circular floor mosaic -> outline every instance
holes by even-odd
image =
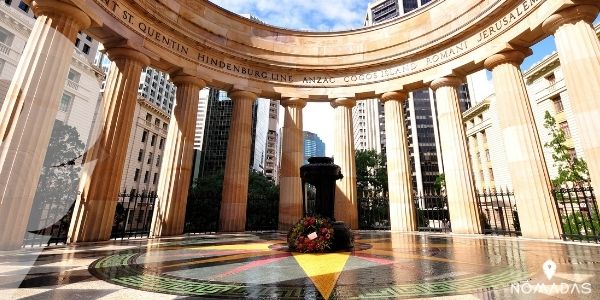
[[[94,276],[112,283],[136,289],[170,294],[216,298],[272,298],[285,299],[308,298],[406,298],[469,294],[506,288],[513,284],[525,281],[531,276],[510,259],[488,255],[485,248],[467,243],[454,243],[445,239],[421,241],[422,237],[411,235],[394,239],[385,236],[361,234],[353,251],[323,254],[302,254],[289,252],[283,243],[282,236],[227,235],[210,238],[194,238],[176,242],[156,244],[151,246],[117,253],[97,260],[90,265],[89,270]]]

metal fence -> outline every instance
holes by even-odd
[[[193,234],[218,232],[219,227],[220,208],[221,200],[221,195],[217,193],[195,194],[189,193],[184,228],[184,233]],[[249,197],[247,202],[246,227],[246,231],[262,231],[277,230],[278,225],[279,205],[279,199],[271,199],[267,197]]]
[[[65,244],[67,239],[68,232],[73,211],[74,204],[68,205],[64,203],[49,201],[43,203],[32,210],[28,228],[37,228],[39,229],[26,232],[23,241],[23,247],[35,247],[55,245]]]
[[[415,193],[414,198],[419,231],[426,231],[447,232],[451,231],[450,220],[446,195],[432,192],[420,194]],[[362,191],[358,201],[359,209],[359,229],[370,230],[387,230],[391,229],[390,222],[389,194],[385,193],[369,191]]]
[[[157,197],[156,193],[129,193],[123,192],[118,197],[115,213],[111,236],[111,239],[120,239],[142,237],[148,237],[149,235],[151,221]]]
[[[263,197],[259,197],[249,198],[247,203],[246,224],[246,231],[269,231],[278,229],[279,203],[279,198],[272,199],[263,195]]]
[[[444,193],[440,193],[431,191],[420,194],[415,193],[414,196],[415,206],[417,209],[417,223],[419,231],[450,232],[451,230],[451,225],[448,207],[448,201],[447,197]]]
[[[521,236],[521,230],[515,197],[513,192],[507,188],[500,188],[498,189],[491,189],[489,190],[477,191],[477,204],[479,208],[481,227],[484,234],[488,234],[510,236]]]
[[[593,189],[589,183],[582,183],[571,187],[558,187],[553,189],[553,193],[556,205],[561,221],[563,232],[563,239],[568,240],[590,242],[600,243],[600,220],[598,206]]]
[[[184,233],[193,234],[204,233],[218,232],[221,197],[221,193],[209,193],[197,194],[192,191],[189,192],[184,227]]]
[[[366,230],[390,230],[389,195],[380,192],[366,191],[362,191],[358,200],[359,229]]]

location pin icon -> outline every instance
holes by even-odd
[[[551,280],[555,273],[556,273],[557,267],[555,262],[551,260],[547,260],[543,265],[543,270],[548,280]]]

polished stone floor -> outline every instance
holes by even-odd
[[[363,298],[369,299],[428,298],[442,297],[453,299],[600,299],[600,246],[482,236],[460,236],[429,234],[406,234],[383,232],[357,232],[356,247],[352,251],[324,254],[301,254],[288,252],[284,244],[285,236],[278,233],[202,235],[174,239],[116,241],[84,245],[46,248],[42,251],[34,249],[0,253],[0,298],[15,299],[167,299],[200,297],[215,299],[249,298],[260,299],[340,299]],[[551,269],[553,262],[556,266],[555,272],[544,272],[543,267]]]

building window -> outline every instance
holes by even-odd
[[[154,133],[151,138],[151,146],[154,146],[155,144],[156,136]]]
[[[5,4],[7,4],[9,7],[11,5],[12,1],[13,0],[4,0]]]
[[[148,183],[149,177],[149,171],[146,171],[144,177],[144,182],[142,183]]]
[[[558,98],[552,99],[554,108],[555,108],[556,113],[559,113],[564,111],[564,107],[562,101],[560,97],[556,97]]]
[[[492,159],[490,159],[490,154],[489,149],[487,149],[485,151],[486,159],[488,162]]]
[[[90,46],[88,44],[84,44],[83,49],[82,48],[83,53],[88,54],[89,54],[90,50]]]
[[[550,74],[544,77],[547,81],[549,86],[553,85],[554,83],[555,85],[556,79],[555,74],[553,73]]]
[[[151,122],[152,118],[152,115],[149,113],[147,113],[146,117],[146,121],[149,122]]]
[[[163,138],[161,138],[160,141],[159,145],[159,149],[163,150],[161,149],[163,149],[165,139]]]
[[[156,185],[158,180],[158,173],[154,173],[153,182],[154,185]]]
[[[135,171],[134,178],[134,182],[137,182],[139,179],[140,173],[140,169],[136,169]]]
[[[2,43],[10,47],[12,44],[12,40],[13,42],[14,35],[10,32],[1,27],[0,28],[0,43]]]
[[[157,157],[156,164],[157,168],[160,164],[161,158],[161,155],[158,155]]]
[[[144,152],[141,148],[139,151],[138,157],[138,161],[139,161],[141,162],[143,158],[143,154]]]
[[[59,110],[63,112],[68,112],[72,104],[74,96],[70,94],[66,93],[64,93],[61,99],[60,105],[59,106]]]
[[[0,58],[0,73],[1,73],[3,69],[5,64],[5,60],[4,60]]]
[[[147,138],[148,132],[147,130],[144,130],[142,136],[141,142],[146,142]]]
[[[18,6],[21,10],[27,13],[29,10],[29,6],[22,1],[21,1]]]
[[[569,127],[567,122],[566,121],[559,123],[560,128],[564,134],[567,139],[571,138],[571,135]]]
[[[70,69],[68,74],[68,78],[71,82],[72,81],[76,83],[79,83],[81,75],[80,73],[72,69]]]
[[[153,158],[153,154],[151,151],[148,156],[147,163],[147,164],[151,164]]]

